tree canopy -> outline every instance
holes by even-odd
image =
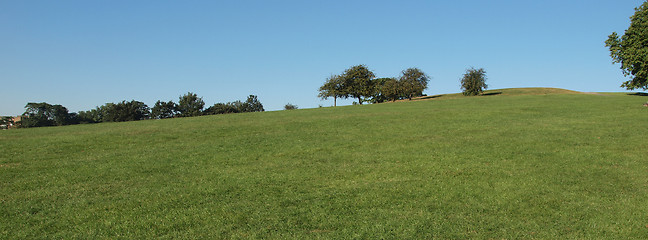
[[[427,88],[428,83],[430,77],[425,74],[424,72],[417,68],[410,68],[403,71],[400,78],[401,86],[402,93],[407,96],[407,98],[411,100],[413,96],[421,96],[423,91]]]
[[[412,97],[422,96],[424,91],[427,87],[430,77],[418,68],[409,68],[401,72],[400,78],[376,78],[375,74],[364,65],[357,65],[349,68],[339,75],[333,75],[326,79],[325,83],[320,87],[318,97],[325,99],[333,97],[335,106],[338,98],[347,98],[349,97],[358,99],[359,104],[366,102],[379,103],[389,100],[394,101],[405,98],[413,99]]]
[[[341,75],[342,79],[344,92],[351,98],[357,98],[359,104],[363,104],[363,98],[370,97],[373,93],[373,88],[372,81],[375,77],[375,74],[371,71],[364,65],[357,65],[345,70],[343,74]]]
[[[334,97],[334,106],[337,106],[337,98],[342,98],[346,99],[349,95],[346,93],[343,78],[339,75],[332,75],[328,78],[327,78],[325,83],[319,88],[319,92],[318,96],[322,99],[327,99],[330,97]]]
[[[185,117],[200,116],[203,108],[205,104],[203,100],[194,93],[189,92],[179,98],[177,109],[181,117]]]
[[[66,108],[61,105],[53,105],[43,102],[39,103],[29,103],[25,106],[26,110],[23,114],[24,117],[20,120],[20,125],[24,127],[32,127],[55,126],[59,126],[71,124],[71,120],[70,115],[67,108]]]
[[[177,114],[177,105],[173,101],[163,102],[159,100],[158,100],[154,106],[151,110],[151,118],[155,119],[159,119],[172,118]]]
[[[486,71],[482,68],[476,69],[472,67],[467,69],[461,80],[461,87],[463,95],[468,96],[473,96],[481,94],[483,90],[487,89],[486,80]]]
[[[616,31],[612,33],[605,42],[610,51],[610,55],[613,59],[613,63],[620,63],[624,76],[631,76],[632,79],[622,83],[621,87],[624,87],[629,90],[639,89],[648,90],[648,2],[644,2],[642,5],[635,9],[634,15],[630,18],[631,22],[629,28],[625,31],[624,35],[619,37]]]

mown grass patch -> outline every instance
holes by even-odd
[[[0,235],[9,238],[168,238],[176,237],[214,238],[532,238],[648,238],[648,165],[645,142],[648,109],[640,105],[648,100],[644,96],[573,94],[515,95],[500,94],[487,96],[287,111],[210,116],[191,118],[0,131]]]

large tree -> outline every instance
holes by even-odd
[[[262,103],[259,101],[257,96],[255,95],[249,95],[245,103],[245,109],[242,111],[247,112],[263,112],[264,110]]]
[[[375,78],[375,74],[371,71],[364,65],[357,65],[347,69],[346,69],[342,75],[344,89],[348,96],[353,98],[357,98],[359,104],[363,104],[363,98],[370,97],[373,92],[372,79]]]
[[[621,87],[624,87],[629,90],[639,89],[648,90],[648,1],[635,9],[635,14],[630,18],[631,22],[629,27],[620,38],[616,32],[612,33],[605,42],[610,51],[614,63],[620,63],[624,76],[632,76],[632,79],[622,83]]]
[[[461,87],[463,95],[468,96],[472,96],[482,94],[483,90],[487,89],[486,80],[486,71],[482,68],[476,69],[473,67],[467,69],[463,76],[461,80]]]
[[[151,110],[151,118],[155,119],[159,119],[172,118],[177,114],[177,105],[173,101],[163,102],[159,100],[158,100],[154,106]]]
[[[394,102],[399,99],[403,96],[402,83],[398,80],[394,78],[387,78],[383,83],[381,89],[381,91],[384,97],[388,100],[394,101]]]
[[[373,80],[374,92],[371,101],[373,103],[381,103],[389,100],[394,101],[400,99],[403,94],[402,93],[400,81],[395,78],[378,78]]]
[[[405,96],[410,100],[416,96],[422,96],[422,93],[427,87],[430,77],[424,73],[424,72],[417,68],[410,68],[403,71],[400,79],[401,88]]]
[[[344,79],[339,75],[333,75],[327,78],[325,83],[319,88],[319,92],[318,96],[322,99],[327,99],[330,97],[334,97],[334,106],[336,106],[338,98],[348,98],[349,95],[345,92],[344,85]]]
[[[180,116],[187,117],[198,116],[202,114],[202,110],[205,104],[202,98],[196,97],[198,96],[194,93],[189,92],[179,98],[178,106],[177,110],[178,110]]]
[[[29,103],[25,106],[26,110],[23,115],[23,117],[20,122],[21,127],[35,127],[52,126],[56,126],[67,125],[71,123],[70,115],[67,108],[66,108],[61,105],[53,105],[43,102],[39,103]]]
[[[102,112],[102,122],[120,122],[131,121],[144,120],[150,118],[150,110],[148,106],[142,102],[133,100],[128,102],[124,101],[117,103],[108,103],[100,108]]]

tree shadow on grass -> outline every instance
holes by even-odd
[[[490,92],[486,93],[483,93],[482,96],[498,95],[502,94],[502,92],[501,92]]]
[[[648,96],[648,93],[642,92],[637,92],[635,93],[629,93],[626,95],[637,96]]]
[[[423,100],[426,99],[431,99],[438,98],[444,96],[444,94],[440,94],[442,95],[438,95],[428,96],[420,97],[419,99]]]

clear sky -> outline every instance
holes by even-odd
[[[397,77],[404,68],[417,67],[432,77],[426,95],[460,92],[459,81],[466,68],[473,66],[487,70],[489,89],[520,87],[552,87],[591,92],[600,91],[614,92],[625,91],[618,86],[626,79],[617,65],[613,65],[604,42],[613,31],[621,33],[629,26],[629,18],[642,0],[531,0],[357,1],[353,0],[335,1],[215,1],[136,1],[128,0],[94,1],[30,1],[0,0],[0,115],[20,115],[28,102],[45,102],[64,105],[72,112],[89,110],[109,102],[139,100],[152,107],[157,100],[174,101],[187,92],[193,92],[202,97],[208,107],[218,102],[244,101],[249,94],[256,94],[267,110],[280,110],[288,102],[303,108],[333,105],[333,99],[320,101],[317,90],[329,75],[340,73],[350,66],[364,63],[379,77]]]

